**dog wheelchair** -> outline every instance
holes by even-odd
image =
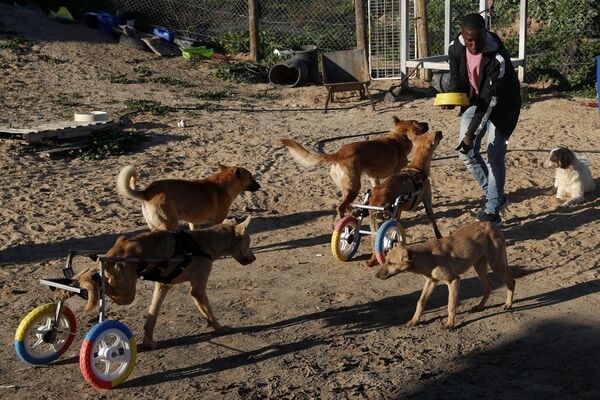
[[[40,279],[40,283],[49,287],[52,291],[60,289],[72,292],[87,301],[88,296],[87,289],[79,287],[78,281],[74,280],[73,258],[77,256],[86,256],[99,263],[99,273],[94,277],[99,288],[99,322],[86,335],[80,349],[79,358],[80,369],[85,379],[94,387],[104,389],[112,389],[125,381],[135,366],[137,347],[135,337],[126,325],[118,321],[105,319],[104,262],[135,262],[141,264],[149,262],[182,262],[184,258],[125,258],[104,256],[102,251],[82,250],[80,251],[69,251],[65,265],[62,269],[64,277]],[[24,362],[35,365],[48,364],[63,355],[72,344],[76,336],[77,326],[74,313],[64,303],[64,299],[53,303],[48,303],[34,309],[20,322],[15,335],[15,349],[18,356]]]
[[[417,191],[409,193],[404,193],[394,199],[394,203],[385,207],[372,206],[368,205],[371,195],[371,189],[367,190],[360,204],[352,204],[353,212],[339,220],[334,229],[331,239],[331,249],[334,256],[341,261],[350,261],[356,253],[360,244],[362,234],[375,235],[375,254],[379,263],[383,265],[390,250],[398,243],[406,244],[406,236],[405,229],[397,220],[400,205],[404,204],[411,200],[415,203],[418,196],[423,189],[421,185]],[[376,218],[383,222],[376,232],[361,229],[364,218],[369,216],[370,211],[374,211],[372,218]],[[417,205],[413,204],[412,209]]]

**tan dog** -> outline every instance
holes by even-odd
[[[438,281],[444,282],[448,287],[448,319],[444,327],[448,329],[454,327],[460,279],[460,275],[465,273],[472,264],[479,279],[483,283],[484,292],[480,302],[470,311],[477,311],[482,310],[490,294],[492,286],[487,273],[487,265],[505,282],[507,289],[506,303],[502,306],[504,310],[510,309],[512,305],[515,282],[507,264],[506,245],[504,237],[500,229],[490,222],[477,222],[460,228],[450,236],[439,239],[432,239],[422,243],[407,246],[399,245],[393,248],[390,252],[385,263],[375,275],[380,279],[386,279],[401,272],[411,272],[420,274],[425,276],[425,284],[413,317],[406,325],[415,326],[418,322],[425,305]]]
[[[229,167],[219,164],[220,171],[204,179],[192,180],[182,180],[178,179],[160,180],[153,182],[144,190],[135,190],[137,174],[135,167],[127,166],[120,171],[117,181],[117,189],[120,194],[131,199],[140,200],[142,204],[142,213],[151,231],[164,230],[173,231],[177,230],[181,220],[187,222],[192,230],[205,223],[214,225],[222,223],[227,216],[232,202],[240,194],[244,191],[256,192],[260,187],[247,169],[240,167]]]
[[[414,152],[411,162],[397,174],[390,176],[372,189],[369,205],[383,207],[393,204],[396,198],[402,194],[418,193],[404,203],[400,204],[395,218],[399,220],[402,211],[412,211],[422,202],[428,217],[432,224],[435,235],[438,239],[442,237],[436,223],[432,208],[432,193],[431,184],[429,179],[432,157],[443,136],[441,132],[437,131],[413,137]],[[378,220],[375,212],[371,211],[370,225],[372,233],[378,231]],[[378,263],[374,253],[367,264],[370,268]]]
[[[105,261],[105,293],[119,305],[131,304],[135,298],[137,281],[140,275],[156,281],[153,295],[144,327],[144,335],[143,344],[150,348],[156,348],[156,343],[153,339],[153,333],[161,305],[169,290],[176,284],[190,282],[191,288],[190,293],[200,312],[211,328],[218,330],[222,328],[216,319],[210,307],[206,293],[207,282],[212,268],[213,260],[225,256],[231,256],[242,265],[247,265],[256,260],[250,248],[250,238],[246,231],[250,220],[250,216],[242,223],[237,225],[231,224],[223,224],[200,230],[185,232],[185,248],[192,253],[189,263],[183,267],[175,263],[163,264],[149,261],[147,264]],[[177,242],[174,233],[163,231],[139,234],[129,239],[121,236],[107,253],[107,257],[163,258],[176,256]],[[88,300],[85,307],[85,312],[94,310],[98,302],[98,279],[94,275],[98,275],[98,266],[95,265],[73,277],[88,291]],[[72,292],[63,293],[59,295],[63,299],[71,296]],[[169,283],[160,283],[161,280]]]
[[[378,178],[384,178],[398,172],[409,163],[407,157],[413,147],[408,135],[414,136],[425,133],[429,129],[427,123],[423,123],[412,120],[402,121],[394,116],[394,129],[386,135],[372,140],[350,143],[343,146],[335,153],[327,154],[313,154],[296,142],[289,139],[281,139],[282,144],[286,146],[297,161],[304,166],[312,166],[322,163],[331,163],[330,175],[336,185],[342,192],[344,196],[342,202],[337,208],[338,217],[343,217],[352,202],[360,192],[361,184],[361,174],[366,174],[370,177],[372,186],[376,184]]]

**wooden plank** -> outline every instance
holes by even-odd
[[[116,125],[112,120],[109,124],[106,121],[102,123],[96,123],[84,126],[73,127],[66,127],[53,130],[45,130],[23,134],[23,138],[29,143],[34,143],[49,138],[66,139],[90,135],[93,131],[110,128]]]
[[[112,121],[95,121],[87,122],[65,121],[57,121],[55,122],[50,122],[31,127],[20,128],[16,128],[5,126],[0,126],[0,133],[13,134],[23,134],[32,133],[70,128],[89,127],[111,124],[114,122]]]

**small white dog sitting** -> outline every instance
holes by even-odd
[[[584,194],[591,192],[595,189],[595,183],[593,179],[586,159],[577,157],[572,151],[566,148],[556,148],[550,151],[549,157],[544,161],[543,166],[547,168],[557,167],[555,179],[554,188],[551,194],[556,193],[556,198],[567,201],[560,205],[562,207],[568,207],[582,202],[584,198]]]

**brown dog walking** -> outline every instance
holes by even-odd
[[[164,230],[173,231],[177,230],[181,220],[187,222],[192,230],[196,228],[201,224],[221,224],[227,216],[232,202],[244,191],[256,192],[260,187],[248,170],[241,167],[231,167],[219,164],[219,172],[203,179],[191,180],[173,179],[153,181],[145,190],[135,190],[137,171],[133,166],[126,166],[120,171],[117,181],[117,189],[120,194],[131,199],[142,201],[142,213],[151,231]]]
[[[432,239],[422,243],[407,246],[399,245],[393,248],[390,252],[385,263],[375,275],[380,279],[386,279],[401,272],[411,272],[423,275],[425,279],[425,284],[413,317],[406,325],[413,326],[417,325],[427,301],[437,283],[442,282],[448,286],[448,319],[444,327],[448,329],[454,327],[460,281],[460,275],[466,272],[470,266],[474,266],[477,276],[483,285],[484,291],[481,301],[470,311],[477,311],[482,310],[487,301],[492,289],[491,283],[487,274],[488,264],[507,286],[507,296],[503,309],[508,311],[512,306],[515,281],[507,265],[506,245],[504,237],[499,228],[490,222],[477,222],[460,228],[450,236],[439,239]]]
[[[351,143],[342,146],[337,152],[329,154],[313,154],[295,141],[288,139],[281,139],[282,144],[288,148],[294,158],[301,164],[305,166],[312,166],[322,163],[331,163],[330,176],[344,196],[342,201],[337,208],[337,213],[339,218],[343,217],[353,200],[358,196],[361,186],[361,177],[363,173],[370,177],[372,187],[378,183],[378,179],[387,177],[398,172],[408,164],[408,156],[413,147],[409,136],[421,135],[429,130],[428,124],[411,120],[403,121],[394,117],[394,128],[386,135],[375,139]]]

